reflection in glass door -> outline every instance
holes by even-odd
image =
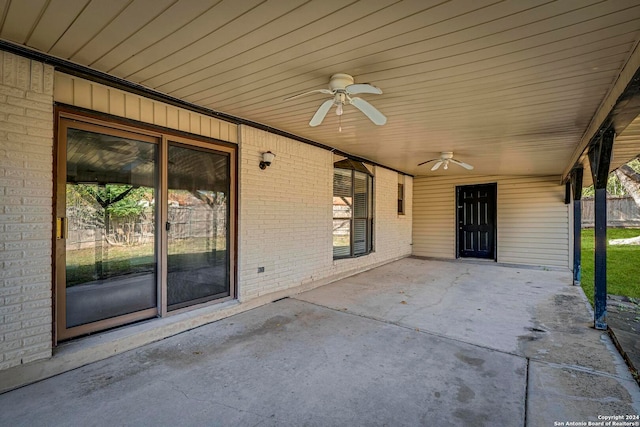
[[[206,140],[194,140],[86,117],[62,110],[59,115],[57,145],[55,279],[56,340],[62,340],[158,316],[176,313],[207,302],[220,302],[234,297],[235,187],[235,147]]]
[[[167,221],[165,225],[167,232],[167,310],[169,311],[231,295],[229,265],[230,256],[228,243],[230,236],[230,157],[227,153],[212,151],[196,147],[170,143],[167,156],[168,172]]]
[[[67,161],[58,171],[58,214],[61,229],[57,249],[57,257],[64,256],[64,271],[58,263],[58,337],[64,338],[156,315],[157,311],[156,246],[156,185],[158,173],[158,146],[154,138],[91,125],[62,121],[60,136],[61,141],[60,162]]]

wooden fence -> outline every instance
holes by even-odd
[[[631,197],[627,197],[607,196],[607,224],[609,227],[630,228],[640,227],[640,209]],[[590,228],[594,226],[594,200],[592,197],[582,198],[582,228]]]

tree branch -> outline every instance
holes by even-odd
[[[630,179],[638,183],[640,183],[640,174],[638,173],[633,169],[632,168],[625,164],[618,168],[619,172],[620,171]]]
[[[615,171],[616,175],[628,194],[634,199],[636,205],[640,207],[640,174],[636,173],[633,169],[625,165],[623,165]]]

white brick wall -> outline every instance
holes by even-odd
[[[8,53],[0,52],[0,370],[51,356],[52,311],[51,307],[52,203],[53,161],[53,67]]]
[[[333,155],[328,151],[242,125],[241,129],[239,190],[240,196],[238,282],[240,300],[246,300],[266,294],[292,288],[315,281],[336,278],[367,269],[384,262],[411,254],[411,205],[412,183],[410,176],[405,179],[406,193],[406,215],[397,215],[397,173],[380,167],[375,167],[375,253],[361,257],[334,261],[332,254],[332,207]],[[273,164],[264,171],[258,168],[262,153],[269,150],[276,154]],[[259,266],[265,268],[264,273],[258,273]]]
[[[383,168],[375,167],[375,253],[357,258],[334,261],[332,255],[332,200],[333,154],[325,150],[245,126],[239,150],[239,222],[238,275],[239,297],[241,301],[305,285],[312,286],[362,271],[383,263],[411,254],[412,179],[405,178],[406,215],[397,215],[397,173]],[[52,249],[54,71],[52,67],[8,53],[0,51],[0,370],[51,356],[52,310]],[[265,170],[258,169],[261,152],[272,150],[277,156],[273,165]],[[222,132],[217,136],[235,142],[235,127]],[[258,274],[258,267],[264,267],[266,272]]]

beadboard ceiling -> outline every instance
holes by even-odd
[[[0,0],[0,38],[116,76],[197,105],[264,124],[415,175],[470,174],[563,174],[590,123],[640,39],[640,3],[636,0],[511,0],[402,0],[107,0]],[[360,95],[388,117],[387,125],[377,127],[352,106],[346,107],[339,132],[338,117],[331,111],[320,126],[313,128],[307,124],[327,95],[314,94],[285,102],[286,96],[325,87],[332,73],[351,73],[357,83],[370,83],[384,90],[382,95]],[[476,166],[473,172],[454,166],[434,172],[416,164],[438,156],[440,151],[453,151],[458,159]]]

